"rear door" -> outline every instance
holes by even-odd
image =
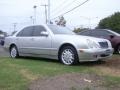
[[[20,53],[28,54],[32,53],[32,38],[33,40],[32,36],[33,30],[33,26],[29,26],[31,27],[27,27],[22,30],[18,33],[16,37],[16,41],[17,47]]]

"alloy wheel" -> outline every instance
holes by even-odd
[[[17,58],[18,56],[18,52],[16,47],[14,45],[10,50],[10,56],[13,58]]]
[[[71,65],[74,61],[74,54],[72,50],[70,49],[65,49],[62,53],[61,57],[64,64],[69,65]]]

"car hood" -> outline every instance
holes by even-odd
[[[65,39],[69,40],[80,41],[86,41],[88,39],[96,42],[100,41],[98,42],[103,41],[107,41],[105,40],[109,41],[106,39],[99,38],[87,36],[77,35],[55,35],[56,38],[61,38],[62,40],[62,37],[65,41]]]
[[[108,42],[111,47],[109,40],[105,39],[91,37],[87,36],[77,35],[63,35],[59,34],[61,35],[54,35],[53,42],[54,43],[53,46],[56,46],[61,45],[67,43],[71,44],[78,48],[83,48],[84,49],[89,48],[88,41],[88,39],[91,43],[95,43],[94,42],[98,45],[99,45],[99,42]]]

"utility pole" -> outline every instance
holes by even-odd
[[[34,12],[34,23],[32,24],[36,24],[36,10],[37,6],[35,5],[33,6]]]
[[[47,6],[49,5],[40,5],[45,7],[45,12],[46,24],[49,22],[47,18]]]
[[[30,16],[30,20],[32,25],[34,25],[34,20],[33,16]]]
[[[16,32],[16,29],[17,23],[13,23],[14,31],[12,32]]]
[[[50,24],[50,0],[48,0],[48,24]]]

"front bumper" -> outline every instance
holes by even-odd
[[[81,62],[84,61],[97,61],[98,60],[107,58],[113,55],[113,50],[114,52],[113,48],[109,48],[105,49],[81,49],[77,50],[78,52],[79,61]]]

